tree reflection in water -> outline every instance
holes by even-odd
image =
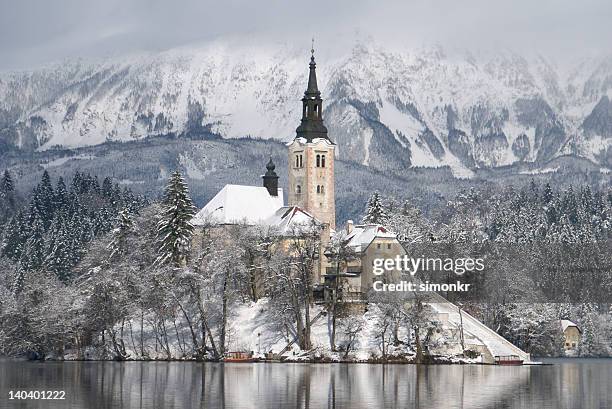
[[[230,364],[183,362],[50,362],[44,363],[0,361],[0,387],[4,396],[0,399],[0,408],[12,407],[6,397],[9,390],[66,390],[67,401],[46,401],[44,408],[256,408],[394,408],[591,408],[612,407],[612,390],[609,385],[612,374],[612,360],[561,360],[552,366],[530,367],[461,366],[441,365],[436,366],[412,365],[240,363]],[[23,408],[39,408],[40,402],[21,402]]]

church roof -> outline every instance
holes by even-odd
[[[291,235],[297,233],[302,233],[316,225],[321,225],[321,222],[308,212],[296,206],[285,206],[283,202],[283,194],[282,189],[278,188],[278,197],[271,196],[265,187],[237,185],[227,185],[216,194],[196,215],[191,221],[194,226],[232,224],[262,225],[272,227],[281,235]]]
[[[192,224],[196,226],[204,225],[209,223],[216,224],[231,224],[244,223],[253,225],[261,223],[272,216],[280,208],[284,206],[283,193],[280,187],[277,196],[271,196],[265,187],[237,185],[228,184],[211,199],[196,215],[192,220]]]
[[[367,224],[365,225],[358,225],[354,227],[352,231],[348,234],[346,238],[348,241],[347,245],[353,248],[354,251],[359,252],[363,251],[377,238],[391,238],[396,239],[396,234],[387,230],[385,227],[377,224]]]
[[[284,206],[279,209],[270,217],[262,223],[266,225],[275,227],[280,235],[291,235],[297,233],[302,233],[313,227],[313,225],[320,226],[321,222],[317,220],[314,216],[297,206]]]

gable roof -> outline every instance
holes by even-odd
[[[296,233],[301,233],[312,228],[313,224],[317,225],[321,225],[321,222],[308,212],[296,206],[285,206],[280,208],[271,216],[262,223],[266,225],[275,227],[280,235],[290,235]]]
[[[204,225],[209,223],[218,224],[230,224],[245,223],[251,225],[261,223],[275,214],[277,210],[284,206],[283,191],[279,187],[277,196],[271,196],[265,187],[254,186],[234,185],[228,184],[222,188],[195,216],[191,221],[193,225],[198,226]]]
[[[354,227],[352,231],[348,234],[346,238],[348,241],[347,245],[353,248],[354,251],[359,252],[363,251],[377,238],[389,238],[396,239],[396,234],[387,230],[386,228],[381,225],[375,224],[368,224],[364,225],[358,225]]]
[[[567,320],[563,319],[565,320],[561,320],[560,324],[561,324],[562,331],[565,332],[567,328],[572,327],[573,327],[577,328],[579,332],[581,332],[580,328],[576,324],[571,321]]]

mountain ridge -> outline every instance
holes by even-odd
[[[318,59],[318,77],[324,100],[324,118],[332,139],[338,144],[339,157],[381,170],[397,171],[405,168],[449,166],[458,176],[468,176],[478,168],[491,168],[524,162],[543,163],[558,156],[568,154],[586,158],[605,167],[612,167],[612,58],[590,59],[564,72],[541,56],[530,59],[509,51],[483,57],[472,53],[449,57],[440,46],[403,52],[391,51],[372,43],[357,42],[346,55],[337,55],[328,60]],[[151,135],[213,133],[226,138],[254,137],[275,139],[285,142],[293,137],[301,114],[299,101],[306,86],[307,58],[292,48],[231,48],[221,43],[95,62],[83,60],[64,63],[26,72],[0,73],[0,140],[6,149],[43,150],[58,146],[69,148],[95,145],[108,141],[138,140]]]

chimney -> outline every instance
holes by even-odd
[[[347,225],[346,229],[348,235],[349,234],[353,231],[354,224],[353,220],[347,220]]]
[[[267,172],[262,176],[263,180],[263,185],[268,191],[271,196],[278,196],[278,175],[274,172],[275,166],[271,157],[267,165],[266,164]]]

